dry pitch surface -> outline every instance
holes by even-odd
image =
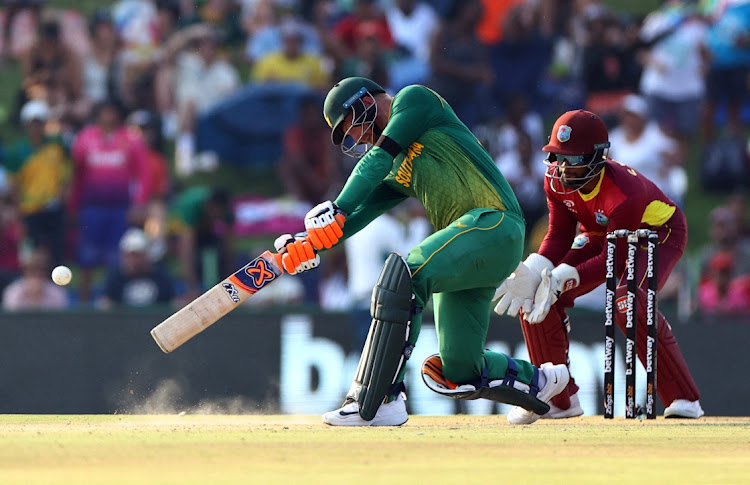
[[[401,428],[332,428],[321,424],[318,417],[283,416],[189,415],[137,416],[131,415],[79,416],[0,415],[0,484],[155,484],[344,483],[349,484],[372,483],[505,483],[514,485],[526,483],[702,483],[733,484],[750,483],[750,418],[705,418],[696,422],[658,419],[654,422],[590,417],[551,422],[542,420],[530,426],[508,426],[503,416],[413,417]]]

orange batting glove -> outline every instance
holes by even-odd
[[[318,250],[325,248],[328,249],[335,245],[343,235],[342,229],[345,223],[346,217],[342,211],[334,204],[330,200],[316,206],[311,210],[307,214],[304,222],[309,241]]]
[[[316,251],[308,240],[306,233],[298,233],[293,236],[290,234],[285,234],[277,238],[274,244],[276,251],[283,256],[281,258],[283,269],[290,274],[296,274],[316,268],[320,262],[320,258]]]

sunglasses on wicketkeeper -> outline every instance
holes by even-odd
[[[550,152],[545,160],[550,163],[557,162],[561,163],[567,162],[571,166],[575,166],[582,165],[589,162],[591,158],[591,155],[587,156],[583,155],[574,156],[576,155],[565,155],[557,154]]]

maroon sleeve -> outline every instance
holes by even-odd
[[[559,264],[568,252],[575,237],[576,231],[577,221],[573,214],[568,210],[563,202],[554,196],[547,181],[545,181],[545,192],[547,196],[547,202],[549,213],[549,218],[548,231],[540,246],[538,253],[547,258],[555,265]]]

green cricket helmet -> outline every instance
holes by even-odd
[[[353,113],[353,118],[355,124],[373,123],[376,113],[376,109],[370,109],[360,100],[365,96],[373,96],[378,93],[386,92],[380,85],[369,79],[362,77],[349,77],[340,81],[331,88],[326,97],[324,104],[324,117],[328,125],[332,128],[331,139],[335,145],[341,145],[346,136],[342,128],[343,122],[349,113]]]

